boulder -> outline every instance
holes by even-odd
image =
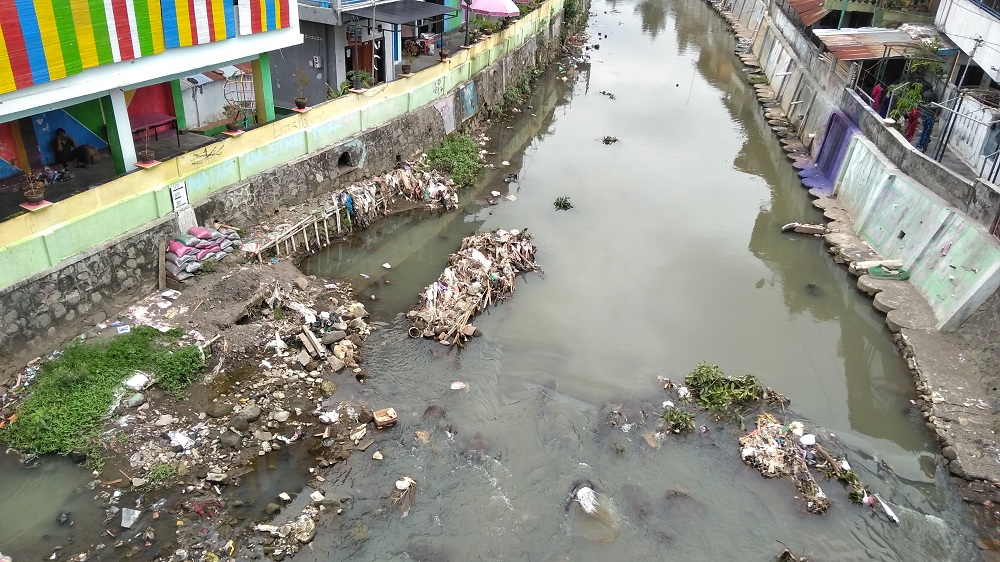
[[[288,420],[290,416],[290,412],[286,411],[273,411],[270,416],[272,420],[282,423]]]
[[[242,439],[240,435],[230,430],[226,430],[220,435],[219,440],[221,444],[227,447],[237,449],[241,446]]]
[[[248,430],[250,425],[249,421],[245,418],[241,416],[237,415],[230,422],[229,426],[238,431],[243,432]]]
[[[220,418],[225,417],[232,413],[234,409],[234,405],[226,402],[212,402],[206,407],[205,412],[207,415],[213,418]]]
[[[268,503],[264,510],[267,515],[275,515],[281,511],[281,506],[275,503]]]
[[[338,342],[342,340],[347,337],[347,332],[339,330],[328,332],[321,337],[321,343],[325,345],[330,345]]]
[[[255,422],[260,416],[262,412],[261,407],[255,404],[252,404],[242,409],[239,413],[239,416],[243,418],[249,422]]]
[[[224,482],[228,479],[228,475],[223,472],[208,472],[206,475],[205,480],[211,482],[215,482],[220,483]]]

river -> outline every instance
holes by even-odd
[[[853,286],[852,279],[826,255],[822,239],[779,232],[787,221],[821,221],[768,128],[733,56],[734,41],[714,12],[699,0],[594,3],[588,30],[599,47],[590,66],[572,75],[555,69],[538,80],[534,95],[514,122],[490,129],[491,163],[509,159],[511,166],[489,171],[460,213],[395,218],[304,263],[307,273],[355,280],[376,318],[391,323],[366,343],[365,364],[372,373],[366,396],[376,406],[395,406],[402,422],[376,445],[386,460],[352,459],[352,471],[335,479],[338,492],[355,498],[342,516],[322,519],[318,539],[295,560],[496,560],[773,559],[784,542],[796,551],[831,560],[973,560],[978,558],[966,515],[936,457],[937,447],[912,404],[913,384],[880,315]],[[657,396],[656,376],[681,379],[700,361],[716,363],[731,375],[751,373],[788,396],[796,416],[829,439],[832,432],[863,480],[899,508],[900,526],[840,500],[823,516],[806,515],[789,481],[763,479],[737,459],[738,430],[714,424],[710,435],[668,439],[661,449],[652,449],[638,436],[604,428],[606,405]],[[512,299],[474,322],[485,334],[460,351],[407,337],[399,314],[414,304],[421,288],[436,278],[464,235],[496,228],[529,228],[545,275],[526,275]],[[563,506],[574,479],[589,478],[614,499],[625,521],[615,541],[596,541]],[[386,497],[393,481],[405,474],[418,481],[416,501],[406,518]],[[487,207],[470,201],[509,187],[516,199]],[[574,209],[557,213],[552,202],[559,196],[571,197]],[[446,421],[422,414],[432,404],[446,411]],[[448,390],[453,379],[468,383],[469,391]],[[508,186],[501,178],[512,171],[521,178]],[[621,139],[610,147],[600,141],[607,134]],[[428,430],[428,445],[412,435]]]

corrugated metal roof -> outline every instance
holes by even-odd
[[[215,81],[221,81],[236,75],[252,73],[251,67],[251,63],[238,63],[238,64],[221,68],[190,76],[180,79],[180,85],[182,90],[186,90]]]
[[[824,17],[830,11],[825,8],[825,2],[822,0],[789,0],[789,4],[794,11],[798,14],[803,24],[807,27],[812,25]]]
[[[857,60],[878,59],[884,56],[893,57],[903,57],[913,52],[920,43],[936,37],[946,45],[951,43],[939,34],[933,26],[908,24],[897,29],[877,28],[838,29],[816,29],[812,31],[828,50],[834,54],[838,60]]]

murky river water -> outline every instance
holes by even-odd
[[[356,501],[345,517],[325,520],[315,545],[299,554],[298,560],[493,560],[773,559],[783,542],[820,560],[975,560],[963,513],[934,460],[936,447],[909,403],[913,386],[878,313],[828,257],[822,240],[779,233],[784,222],[819,220],[734,65],[733,41],[718,18],[699,0],[648,0],[637,3],[596,3],[589,29],[600,46],[590,67],[564,83],[560,74],[544,77],[516,127],[493,129],[494,161],[511,160],[511,167],[489,172],[479,194],[508,188],[501,175],[516,170],[522,179],[509,187],[518,200],[434,217],[399,217],[307,262],[308,273],[356,279],[362,296],[376,295],[375,315],[389,321],[414,303],[421,288],[437,277],[461,238],[477,230],[526,227],[534,234],[545,275],[527,275],[512,299],[475,323],[487,334],[459,352],[405,337],[400,321],[369,339],[366,364],[373,373],[368,399],[400,410],[402,423],[377,445],[387,459],[379,463],[361,460],[339,486]],[[901,507],[900,528],[840,499],[825,517],[805,516],[789,481],[766,481],[738,461],[734,434],[723,430],[649,449],[639,435],[609,434],[601,425],[604,404],[656,396],[655,376],[683,377],[699,361],[715,362],[730,374],[752,373],[790,397],[794,411],[807,423],[836,434],[863,479]],[[614,542],[591,541],[562,506],[576,478],[591,478],[615,500],[626,521]],[[405,519],[396,511],[374,515],[393,479],[408,474],[419,482],[417,502]],[[575,209],[556,213],[551,204],[557,196],[571,196]],[[445,423],[421,415],[432,403],[447,411]],[[431,432],[430,445],[419,445],[411,434],[421,428]],[[468,393],[448,390],[455,379],[470,383]],[[607,134],[622,139],[609,147],[599,141]],[[485,445],[485,456],[467,452]],[[689,496],[664,496],[675,489]]]
[[[976,560],[964,512],[934,459],[937,448],[910,405],[912,382],[878,314],[826,254],[821,239],[779,233],[785,222],[821,220],[762,119],[751,89],[741,80],[725,25],[699,0],[595,3],[589,29],[600,46],[592,65],[563,82],[564,73],[547,73],[517,120],[491,130],[491,161],[509,160],[512,166],[485,172],[485,182],[474,192],[463,192],[464,212],[395,218],[306,262],[307,273],[354,279],[363,297],[377,296],[369,310],[392,325],[371,335],[363,357],[372,377],[364,392],[373,406],[395,406],[402,418],[373,448],[328,475],[333,491],[353,497],[342,516],[324,516],[317,539],[295,560],[336,560],[771,560],[780,550],[779,540],[820,560]],[[656,375],[680,379],[702,360],[717,363],[729,374],[751,373],[791,398],[793,411],[812,428],[835,435],[863,480],[899,507],[900,527],[846,502],[837,483],[822,484],[836,502],[825,516],[807,516],[787,480],[766,480],[738,461],[735,430],[716,427],[709,435],[668,440],[661,449],[650,449],[638,434],[609,430],[602,422],[608,404],[657,399]],[[407,337],[398,316],[440,272],[464,235],[497,227],[531,229],[545,274],[526,276],[512,299],[475,322],[486,334],[460,351]],[[5,493],[0,508],[0,551],[37,558],[58,544],[95,535],[53,524],[53,514],[68,508],[82,518],[101,518],[83,487],[89,474],[55,461],[31,472],[0,456]],[[614,500],[624,522],[615,541],[599,542],[563,506],[574,479],[591,479]],[[404,474],[418,481],[416,501],[406,518],[385,497],[393,481]],[[241,499],[265,502],[303,476],[283,479],[279,469],[263,471],[259,491]],[[471,200],[508,187],[518,200],[484,208]],[[575,209],[556,213],[551,203],[557,196],[571,196]],[[430,404],[444,410],[444,419],[422,415]],[[453,379],[469,383],[467,393],[448,390]],[[428,430],[431,442],[421,445],[412,434]],[[510,171],[521,174],[516,185],[501,182]],[[366,458],[377,447],[386,458],[379,463]],[[609,147],[599,141],[607,134],[622,139]]]

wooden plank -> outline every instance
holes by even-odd
[[[160,291],[164,291],[166,288],[166,273],[165,264],[166,242],[161,240],[158,247],[158,286]]]

